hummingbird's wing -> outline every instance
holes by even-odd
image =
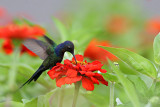
[[[40,57],[43,61],[44,60],[48,57],[47,50],[48,49],[50,48],[50,45],[42,41],[34,39],[28,39],[24,40],[23,44],[30,50]]]
[[[49,38],[48,37],[44,35],[44,38],[47,42],[48,43],[53,47],[57,46],[57,44]]]

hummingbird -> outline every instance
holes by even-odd
[[[30,50],[41,58],[43,61],[39,68],[37,70],[31,77],[30,79],[23,84],[20,88],[22,88],[25,84],[29,83],[28,84],[34,80],[35,81],[39,78],[42,73],[47,70],[50,69],[56,65],[56,63],[61,63],[62,60],[65,52],[70,52],[73,56],[77,64],[76,58],[74,54],[74,44],[70,41],[66,41],[58,45],[53,41],[51,39],[44,35],[44,38],[46,42],[40,40],[34,39],[28,39],[24,40],[23,44]]]

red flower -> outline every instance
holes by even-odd
[[[13,45],[11,40],[9,39],[7,39],[7,41],[6,39],[2,45],[2,48],[6,54],[11,54],[13,51],[14,45]]]
[[[105,62],[107,62],[107,58],[114,61],[118,59],[118,58],[109,52],[97,46],[98,45],[104,46],[111,47],[111,44],[108,43],[108,41],[99,41],[95,39],[93,39],[89,44],[87,48],[86,48],[84,53],[84,57],[87,57],[91,59],[92,60],[97,60]]]
[[[140,38],[142,42],[142,45],[145,46],[149,46],[150,44],[150,47],[153,43],[155,37],[160,31],[160,17],[155,17],[157,18],[153,18],[148,21],[147,20],[146,26],[144,30],[140,36],[142,38]]]
[[[160,17],[158,18],[159,17],[151,19],[147,22],[146,27],[147,34],[148,33],[151,35],[156,36],[160,31],[160,18],[159,20]]]
[[[9,25],[2,27],[0,27],[0,38],[6,39],[5,40],[5,42],[4,42],[2,47],[5,52],[5,53],[10,54],[11,54],[14,49],[13,50],[14,46],[15,45],[22,45],[19,42],[19,41],[18,42],[16,40],[18,39],[19,40],[21,40],[29,38],[36,38],[38,36],[43,36],[43,35],[45,32],[45,30],[40,27],[36,25],[31,26],[24,24],[26,25],[19,25],[13,24],[9,24]],[[25,47],[23,46],[21,46],[22,50],[21,49],[21,54],[25,52],[26,52],[31,55],[33,56],[37,56],[36,55]],[[18,44],[14,44],[13,46],[13,43],[17,43],[16,42],[18,43]],[[14,42],[11,41],[16,41]]]
[[[65,84],[70,84],[75,83],[79,81],[83,82],[82,83],[83,88],[87,89],[85,90],[90,90],[90,91],[94,90],[94,84],[98,84],[99,86],[99,82],[100,82],[105,85],[108,86],[108,82],[104,79],[102,75],[98,73],[95,73],[95,71],[99,71],[103,73],[106,73],[107,71],[100,68],[104,65],[100,63],[102,62],[96,61],[95,61],[91,63],[87,63],[86,59],[83,63],[83,56],[81,55],[76,55],[77,62],[77,66],[73,57],[71,62],[69,59],[64,60],[64,65],[59,63],[55,66],[49,71],[48,70],[48,75],[49,75],[51,79],[56,79],[56,84],[59,88],[60,87]]]
[[[6,54],[11,54],[13,52],[14,48],[14,46],[11,40],[12,39],[7,39],[3,42],[2,47],[2,48]],[[36,54],[31,51],[23,45],[21,45],[21,54],[26,53],[27,53],[32,56],[38,56]]]
[[[44,29],[43,29],[40,27],[35,25],[35,26],[22,25],[10,24],[6,26],[0,28],[0,38],[9,39],[22,39],[31,38],[35,38],[35,36],[43,36],[44,32],[45,33]]]

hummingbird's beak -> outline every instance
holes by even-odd
[[[74,53],[72,54],[75,60],[75,61],[77,65],[77,61],[75,56]]]

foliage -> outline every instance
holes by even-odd
[[[108,107],[110,104],[110,96],[113,98],[115,107],[156,107],[160,106],[160,79],[159,75],[160,71],[160,33],[156,36],[153,43],[153,47],[140,39],[141,38],[140,34],[145,30],[145,22],[146,18],[140,13],[138,9],[133,6],[133,1],[131,0],[118,1],[116,0],[109,1],[105,0],[102,2],[95,0],[89,0],[87,1],[83,0],[78,2],[80,6],[75,9],[71,8],[68,13],[68,15],[72,16],[71,21],[69,21],[70,19],[65,18],[66,22],[55,17],[51,18],[55,27],[54,32],[56,32],[56,35],[51,35],[52,33],[48,31],[46,35],[51,38],[53,37],[57,44],[66,41],[64,40],[69,40],[73,42],[75,46],[75,54],[83,54],[87,46],[94,37],[98,40],[108,41],[114,45],[109,47],[105,46],[98,46],[106,50],[103,52],[109,52],[115,55],[119,59],[116,63],[106,57],[103,68],[101,69],[106,69],[108,73],[102,74],[104,78],[109,82],[108,87],[101,84],[97,86],[95,83],[94,91],[87,91],[81,87],[80,90],[77,103],[77,107]],[[47,71],[41,75],[39,79],[35,82],[32,82],[21,89],[18,89],[26,80],[30,78],[40,65],[41,65],[42,61],[40,58],[31,56],[26,53],[19,56],[15,53],[8,55],[5,54],[3,49],[0,49],[0,107],[6,106],[15,107],[56,107],[61,105],[65,107],[71,107],[73,98],[74,87],[73,83],[71,86],[67,84],[58,89],[55,81],[51,80],[47,74]],[[127,18],[119,21],[127,20],[127,24],[123,23],[125,27],[124,32],[119,33],[111,31],[109,21],[116,16],[123,16]],[[27,24],[34,27],[34,23],[26,19],[17,19],[19,18],[13,20],[13,22],[20,25]],[[110,87],[114,82],[114,95],[110,95],[110,91],[111,91]],[[72,55],[66,53],[63,59],[71,59]],[[86,58],[87,62],[91,62],[91,59]],[[3,44],[4,40],[0,40],[0,44]],[[17,59],[15,61],[15,55]],[[72,2],[75,4],[75,1]]]

